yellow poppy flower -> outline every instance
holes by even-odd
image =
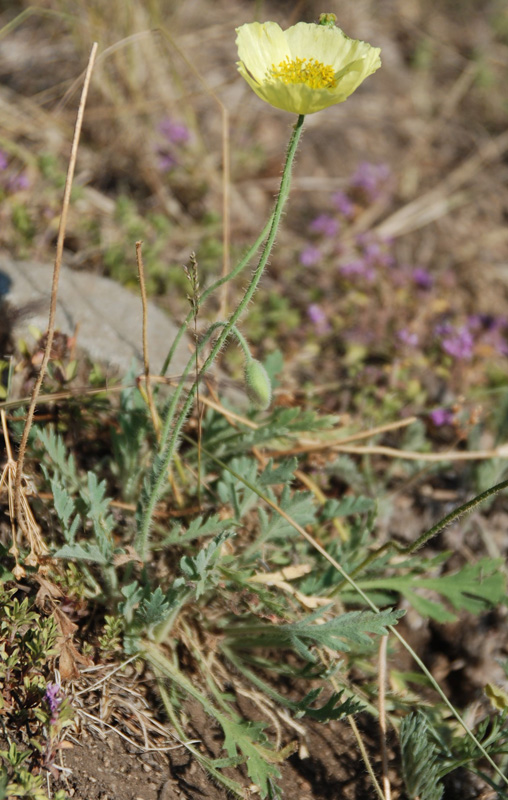
[[[368,76],[377,70],[381,64],[380,49],[358,40],[351,39],[333,24],[319,24],[300,22],[284,31],[274,22],[259,23],[255,22],[242,25],[237,29],[238,69],[240,73],[259,97],[277,108],[301,115],[310,114],[346,100]]]

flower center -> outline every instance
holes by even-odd
[[[269,77],[281,80],[284,84],[304,84],[313,89],[335,88],[337,84],[334,73],[333,67],[322,63],[313,58],[308,59],[296,58],[291,61],[287,55],[285,60],[281,61],[277,67],[274,63],[269,73]]]

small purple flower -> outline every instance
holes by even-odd
[[[363,252],[365,257],[370,261],[378,261],[382,254],[380,243],[375,241],[371,241],[364,246]]]
[[[356,245],[368,263],[374,266],[390,267],[395,263],[393,255],[386,249],[391,245],[391,241],[380,239],[369,233],[361,233],[356,238]]]
[[[61,687],[59,683],[48,683],[46,689],[45,698],[51,713],[51,723],[55,724],[58,719],[59,709],[62,702]]]
[[[505,338],[503,338],[499,332],[495,332],[497,333],[491,337],[490,343],[500,355],[504,356],[508,356],[508,343]]]
[[[158,156],[158,167],[161,172],[168,172],[176,166],[177,162],[176,158],[169,152],[165,151],[159,151]]]
[[[321,214],[313,220],[310,225],[310,230],[315,233],[319,233],[327,237],[332,238],[337,235],[339,228],[339,223],[337,219],[327,214]]]
[[[398,331],[397,335],[400,341],[404,344],[411,347],[416,347],[419,342],[419,338],[417,334],[406,329],[402,329]]]
[[[173,144],[184,144],[188,142],[190,138],[190,133],[188,127],[182,123],[177,122],[168,117],[162,120],[158,127],[159,132],[170,142]]]
[[[333,194],[331,199],[333,203],[341,215],[346,218],[350,218],[353,214],[354,210],[354,205],[348,195],[344,191],[340,191]]]
[[[482,313],[469,316],[467,322],[470,329],[474,331],[477,335],[479,343],[486,345],[492,348],[500,354],[504,356],[508,355],[508,343],[506,340],[505,332],[507,327],[507,319],[502,316],[498,316]]]
[[[311,245],[309,245],[301,251],[299,258],[301,264],[306,267],[310,267],[315,265],[322,259],[322,254],[320,249]]]
[[[375,271],[372,266],[370,266],[366,260],[358,259],[342,264],[340,267],[340,272],[347,277],[359,277],[363,278],[369,282],[373,281],[375,277]]]
[[[420,288],[425,290],[429,290],[433,285],[433,278],[431,274],[425,269],[420,267],[416,267],[412,273],[412,279],[415,284]]]
[[[29,188],[30,184],[30,181],[26,173],[27,172],[22,171],[17,175],[11,177],[8,181],[7,186],[9,191],[14,192],[20,191]]]
[[[6,169],[8,165],[8,158],[6,153],[2,150],[0,150],[0,171],[2,171]]]
[[[437,408],[432,411],[429,416],[432,421],[434,425],[439,426],[448,425],[453,423],[454,419],[454,414],[452,410],[444,408]]]
[[[390,175],[390,167],[386,164],[374,164],[367,162],[361,162],[358,167],[351,180],[351,186],[364,192],[368,200],[372,202],[378,198],[381,192],[382,187],[386,182]]]
[[[446,353],[454,358],[461,360],[469,360],[473,357],[474,339],[469,328],[465,325],[457,328],[445,323],[438,332],[443,336],[441,343],[441,347]]]
[[[309,318],[314,325],[317,334],[322,335],[330,331],[330,325],[326,314],[318,304],[314,303],[309,305],[307,312]]]

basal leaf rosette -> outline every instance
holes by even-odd
[[[284,31],[274,22],[259,23],[255,22],[242,25],[237,29],[238,69],[240,73],[259,97],[277,108],[301,115],[313,113],[346,100],[366,78],[380,67],[380,50],[362,41],[349,38],[337,26],[300,22]]]

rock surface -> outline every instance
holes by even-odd
[[[122,372],[128,371],[135,359],[141,371],[143,365],[142,344],[142,306],[140,297],[111,280],[88,272],[77,272],[62,266],[59,282],[56,328],[67,335],[77,334],[77,346],[86,351],[91,359],[116,368]],[[24,310],[15,323],[14,336],[26,336],[30,324],[44,332],[47,328],[52,281],[53,265],[34,262],[19,262],[0,256],[0,300],[6,300],[12,308]],[[148,302],[148,333],[150,368],[153,374],[159,373],[178,328],[166,314],[153,303]],[[178,348],[170,370],[172,375],[182,371],[189,357],[188,345],[184,337]]]

